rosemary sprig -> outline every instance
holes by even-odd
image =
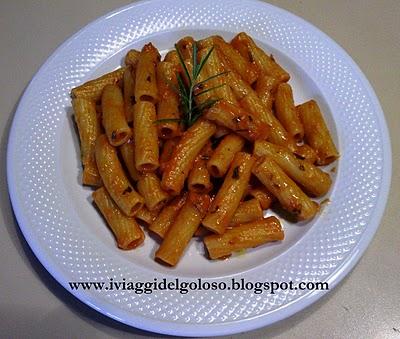
[[[199,96],[226,85],[222,84],[208,88],[202,91],[197,91],[202,89],[203,85],[209,81],[223,75],[229,72],[223,72],[213,75],[208,78],[201,81],[198,81],[199,76],[215,47],[213,47],[198,61],[198,51],[196,43],[194,42],[192,52],[192,60],[193,68],[191,73],[186,65],[183,57],[177,45],[175,43],[175,48],[184,74],[177,73],[177,86],[171,83],[171,89],[175,91],[179,96],[183,114],[181,119],[160,119],[154,122],[156,123],[171,122],[180,122],[184,124],[185,128],[189,128],[191,126],[200,118],[204,111],[216,103],[220,99],[208,99],[200,104],[196,104],[195,99]]]

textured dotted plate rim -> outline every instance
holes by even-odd
[[[68,286],[67,281],[72,279],[56,264],[56,260],[50,255],[39,240],[30,226],[31,222],[24,208],[20,193],[17,189],[17,171],[21,166],[15,156],[19,139],[19,131],[15,122],[30,114],[22,109],[26,102],[26,98],[35,93],[37,80],[42,73],[48,71],[48,67],[54,58],[63,53],[68,45],[76,39],[80,39],[88,29],[126,11],[140,10],[140,6],[161,6],[162,1],[141,1],[115,10],[103,16],[89,24],[63,43],[42,66],[31,81],[19,103],[10,132],[7,153],[7,178],[10,196],[16,217],[23,234],[36,256],[53,277],[73,295],[96,310],[114,319],[132,326],[147,330],[166,334],[192,336],[209,335],[223,335],[241,332],[254,329],[271,324],[287,317],[301,310],[320,298],[327,292],[321,291],[310,292],[271,311],[238,320],[229,319],[225,322],[213,323],[177,323],[130,313],[117,306],[86,292],[76,291],[71,291]],[[261,11],[277,13],[307,30],[307,32],[325,41],[327,46],[339,54],[350,68],[357,76],[365,95],[370,100],[373,112],[378,124],[378,132],[381,139],[382,155],[380,177],[380,183],[376,190],[379,198],[374,205],[368,223],[364,228],[356,243],[342,261],[329,275],[328,281],[331,289],[337,285],[357,263],[375,234],[384,211],[389,191],[391,175],[391,150],[388,131],[382,110],[374,92],[370,84],[356,64],[345,51],[326,35],[304,20],[286,11],[265,3],[252,0],[241,1],[253,8],[258,6]],[[210,5],[211,1],[204,0],[197,2],[205,6]],[[229,3],[229,1],[220,1],[221,6]]]

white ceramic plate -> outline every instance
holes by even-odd
[[[107,281],[111,276],[114,280],[139,281],[178,277],[188,280],[200,277],[213,281],[230,281],[232,276],[250,281],[327,281],[332,289],[352,268],[365,250],[377,228],[385,206],[391,174],[391,155],[388,134],[381,108],[371,86],[351,58],[332,40],[310,24],[287,12],[267,4],[249,0],[212,1],[157,0],[137,3],[117,10],[91,23],[59,47],[35,75],[21,100],[13,122],[8,149],[8,181],[11,200],[22,232],[36,255],[49,272],[69,291],[68,281]],[[304,226],[284,222],[286,238],[281,244],[266,245],[225,261],[211,262],[204,258],[202,244],[193,242],[176,269],[168,269],[152,261],[156,243],[149,236],[141,249],[127,252],[117,250],[112,236],[90,201],[90,190],[79,186],[80,167],[78,141],[72,122],[69,94],[71,88],[120,65],[123,56],[130,47],[140,49],[145,42],[151,41],[162,51],[170,49],[175,41],[188,34],[198,38],[219,33],[229,39],[238,31],[247,31],[266,50],[270,51],[292,76],[296,103],[314,98],[320,103],[341,154],[332,189],[328,195],[331,201],[317,218]],[[323,292],[298,291],[278,291],[275,295],[253,293],[249,291],[196,291],[183,295],[176,291],[156,291],[151,294],[138,295],[130,291],[73,291],[75,296],[98,311],[127,324],[151,331],[181,335],[217,335],[234,333],[265,326],[299,311],[322,296]]]

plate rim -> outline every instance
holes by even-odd
[[[13,184],[15,180],[14,175],[13,150],[17,141],[15,122],[18,116],[22,114],[21,107],[25,99],[33,89],[33,85],[40,74],[59,52],[71,42],[82,34],[90,27],[110,17],[139,6],[159,3],[161,0],[141,0],[136,2],[117,8],[91,21],[61,43],[50,55],[35,73],[20,97],[9,132],[6,154],[7,185],[12,207],[19,227],[29,246],[44,268],[51,274],[54,279],[72,295],[93,309],[117,321],[136,328],[152,332],[172,335],[189,336],[216,336],[233,334],[248,331],[267,326],[291,316],[299,311],[304,309],[335,288],[339,283],[356,265],[366,250],[380,225],[386,207],[391,185],[392,167],[392,156],[390,136],[384,114],[378,98],[372,86],[360,68],[347,52],[339,44],[318,28],[309,22],[287,10],[259,0],[244,0],[248,2],[271,8],[284,14],[290,19],[296,20],[320,36],[336,48],[356,72],[369,97],[372,102],[374,111],[378,120],[382,139],[382,152],[383,156],[382,179],[379,189],[379,200],[371,216],[370,221],[355,247],[343,262],[333,272],[328,280],[330,288],[328,291],[313,291],[306,294],[301,299],[290,302],[271,312],[254,317],[225,323],[206,324],[188,323],[174,323],[157,319],[151,319],[137,314],[127,319],[126,312],[111,304],[106,304],[102,301],[80,291],[69,289],[67,283],[68,277],[52,263],[52,259],[40,248],[40,243],[33,238],[28,222],[18,203],[17,192]],[[167,328],[163,327],[167,323],[173,325]],[[196,328],[196,335],[192,332]]]

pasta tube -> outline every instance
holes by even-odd
[[[204,215],[208,208],[210,200],[209,195],[201,195],[191,192],[184,205],[179,212],[175,220],[168,230],[158,250],[156,251],[155,258],[171,266],[175,266],[178,262],[193,235],[199,226]]]
[[[240,152],[244,145],[244,139],[236,134],[227,134],[219,144],[213,153],[210,159],[207,163],[207,167],[210,174],[215,177],[223,177],[226,173],[236,153]]]
[[[305,139],[308,145],[309,145],[317,152],[317,165],[326,165],[331,163],[336,160],[339,156],[338,152],[330,134],[318,105],[315,100],[311,100],[298,106],[297,107],[297,111],[303,124],[305,131]]]
[[[267,218],[254,221],[247,223],[241,224],[233,228],[228,230],[222,235],[209,235],[204,238],[204,243],[209,255],[211,259],[220,259],[228,257],[234,252],[249,248],[256,247],[269,242],[283,240],[284,238],[284,233],[279,220],[275,217],[272,216]]]
[[[222,37],[215,35],[213,36],[209,36],[200,40],[197,41],[197,46],[199,50],[213,47],[218,39],[222,39]]]
[[[317,167],[304,160],[299,159],[291,152],[286,148],[263,141],[255,141],[253,154],[259,157],[267,156],[274,160],[285,173],[302,187],[308,194],[317,197],[325,195],[328,191],[332,182],[329,174],[321,170]]]
[[[131,66],[134,69],[137,65],[139,59],[140,53],[138,50],[132,49],[130,50],[129,50],[125,57],[125,59],[124,61],[127,66]]]
[[[230,87],[226,82],[226,75],[221,75],[211,79],[214,76],[222,73],[226,71],[221,62],[218,54],[215,49],[211,53],[202,71],[204,77],[208,78],[207,84],[209,87],[214,89],[207,93],[213,99],[222,100],[222,99],[232,104],[237,104],[237,101]],[[209,48],[206,48],[199,51],[199,57],[202,58],[209,52]],[[200,92],[195,95],[201,95]]]
[[[134,105],[136,102],[134,94],[135,83],[135,79],[134,74],[135,74],[135,70],[130,67],[127,67],[124,73],[123,82],[124,83],[123,88],[124,109],[125,113],[126,121],[128,122],[132,122],[133,120],[133,109]]]
[[[280,82],[287,82],[290,78],[289,74],[277,63],[272,56],[268,56],[262,49],[258,47],[250,36],[243,32],[236,35],[234,39],[231,42],[232,46],[238,50],[244,57],[248,57],[250,62],[254,62],[262,72],[275,78]]]
[[[256,111],[262,117],[262,121],[266,123],[270,128],[270,132],[268,138],[271,142],[281,145],[287,146],[292,143],[294,144],[292,139],[277,118],[273,115],[272,111],[267,109],[262,103],[261,101],[254,92],[250,92],[250,94],[244,97],[240,102],[241,106],[250,113],[254,115]]]
[[[172,224],[176,218],[177,214],[184,204],[187,198],[187,194],[183,194],[182,196],[176,197],[167,205],[163,208],[154,221],[149,225],[149,230],[156,234],[161,238],[163,238]]]
[[[178,66],[180,65],[180,61],[177,53],[176,50],[170,50],[165,56],[164,61],[169,62],[173,64],[175,65],[173,66]]]
[[[136,68],[135,91],[135,97],[137,102],[142,101],[148,101],[154,104],[158,101],[158,91],[156,77],[156,66],[160,59],[160,55],[157,49],[150,43],[147,43],[142,49],[140,53],[138,62]]]
[[[236,132],[245,138],[252,141],[259,139],[264,139],[269,135],[270,129],[268,125],[262,122],[255,116],[251,114],[247,111],[226,101],[222,100],[213,105],[206,113],[205,117],[210,120],[221,126],[228,128],[233,131]]]
[[[143,172],[151,172],[156,170],[159,166],[159,156],[158,139],[157,128],[154,122],[156,119],[156,113],[154,104],[148,101],[138,101],[134,107],[134,126],[135,162],[137,170]]]
[[[312,219],[319,210],[319,205],[308,197],[285,173],[270,157],[264,157],[259,160],[253,169],[253,173],[279,201],[283,208],[296,216],[298,220],[305,220]]]
[[[223,234],[226,228],[229,224],[234,214],[247,187],[255,160],[249,153],[239,152],[235,156],[228,172],[221,187],[212,203],[210,210],[202,222],[203,226],[214,233]]]
[[[250,187],[247,192],[246,191],[245,197],[250,197],[258,200],[263,210],[267,210],[271,205],[274,200],[274,196],[269,192],[267,190],[264,186],[259,186],[261,187]]]
[[[106,220],[116,239],[119,248],[126,250],[129,250],[137,247],[143,243],[145,236],[142,230],[133,217],[128,217],[120,210],[103,186],[95,191],[92,195],[95,203]]]
[[[157,108],[157,125],[159,134],[161,138],[165,138],[167,139],[172,138],[180,134],[180,125],[178,121],[169,121],[168,119],[180,119],[179,106],[179,96],[174,90],[172,86],[177,87],[177,78],[176,80],[177,67],[172,63],[164,61],[157,64],[157,81],[159,96],[159,102]]]
[[[74,111],[74,116],[78,129],[80,141],[81,159],[83,167],[82,182],[85,185],[93,186],[97,187],[103,185],[97,167],[95,157],[95,147],[96,139],[100,134],[101,128],[97,116],[95,102],[82,98],[76,98],[72,100],[72,104]]]
[[[246,223],[251,221],[258,220],[263,218],[263,211],[261,207],[260,202],[256,199],[252,199],[247,201],[241,202],[239,206],[235,212],[232,218],[229,227],[234,226],[240,224]]]
[[[146,173],[141,176],[137,184],[137,188],[139,192],[144,198],[146,206],[150,211],[159,210],[164,206],[168,199],[168,194],[161,189],[160,185],[160,181],[155,173]]]
[[[96,79],[87,82],[79,86],[72,89],[71,92],[71,98],[84,98],[95,102],[100,101],[104,87],[107,85],[113,85],[119,83],[123,79],[123,75],[125,71],[125,66],[112,72],[106,74]]]
[[[261,101],[268,110],[272,110],[273,102],[274,104],[274,98],[276,90],[278,83],[276,79],[268,75],[264,74],[263,74],[258,77],[255,90],[257,94]]]
[[[304,144],[300,145],[295,145],[295,147],[290,149],[296,156],[312,164],[316,163],[317,158],[317,154],[315,150],[308,145],[307,144]]]
[[[202,150],[196,158],[192,169],[189,174],[188,181],[188,187],[189,191],[192,191],[198,193],[207,193],[211,190],[213,186],[210,179],[210,174],[208,170],[206,165],[212,154],[211,143],[209,142],[204,146]]]
[[[178,41],[176,45],[180,52],[183,57],[184,60],[189,59],[193,59],[193,46],[195,43],[194,39],[192,37],[188,36],[186,36]]]
[[[160,163],[160,168],[161,172],[163,172],[166,166],[166,165],[171,158],[174,151],[180,139],[179,137],[174,137],[176,138],[166,140],[163,145],[163,146],[159,161]]]
[[[225,60],[223,54],[221,58],[221,59],[225,68],[230,72],[226,74],[227,84],[229,85],[233,92],[237,100],[241,100],[244,97],[248,95],[252,92],[252,89],[250,85],[242,79],[238,73],[232,68],[230,67],[228,62]],[[221,53],[221,52],[217,50],[217,53]]]
[[[304,131],[303,126],[298,116],[294,103],[293,94],[292,89],[290,85],[286,83],[280,83],[277,88],[275,100],[275,105],[276,115],[279,120],[282,124],[288,133],[294,140],[298,142],[302,141],[304,135]]]
[[[227,66],[227,62],[222,56],[221,60],[225,66],[230,71],[227,75],[227,82],[233,91],[241,106],[258,120],[267,125],[271,130],[268,137],[272,142],[282,145],[290,145],[293,149],[296,145],[279,121],[274,115],[271,109],[265,106],[257,94],[248,83],[247,83],[231,68]],[[259,139],[266,139],[264,138],[256,138]]]
[[[122,212],[128,216],[134,216],[141,207],[143,206],[144,202],[143,198],[135,191],[126,176],[119,161],[116,149],[110,145],[106,136],[103,134],[96,139],[95,153],[97,166],[104,185],[114,201],[122,211]]]
[[[206,120],[198,120],[195,124],[190,127],[182,136],[173,153],[171,158],[166,165],[162,178],[161,186],[168,194],[175,195],[179,195],[183,187],[190,170],[193,166],[196,157],[216,130],[216,126],[212,123]]]
[[[120,88],[116,85],[106,85],[104,88],[101,100],[102,110],[102,120],[105,131],[110,144],[113,146],[118,146],[123,144],[130,138],[131,134],[131,130],[127,123],[124,110],[124,102],[122,92]]]
[[[150,212],[146,206],[143,206],[136,214],[135,216],[134,216],[136,220],[143,222],[148,225],[149,225],[155,220],[158,215],[158,211],[157,210],[151,211]]]
[[[120,152],[124,163],[132,180],[136,182],[140,179],[140,174],[137,170],[135,164],[135,147],[132,138],[130,138],[126,143],[120,146],[119,147]]]
[[[259,76],[259,72],[255,64],[251,63],[246,59],[235,49],[220,36],[213,36],[199,41],[199,48],[203,48],[213,46],[211,45],[217,46],[224,55],[227,61],[230,65],[247,83],[251,84],[255,82]]]

